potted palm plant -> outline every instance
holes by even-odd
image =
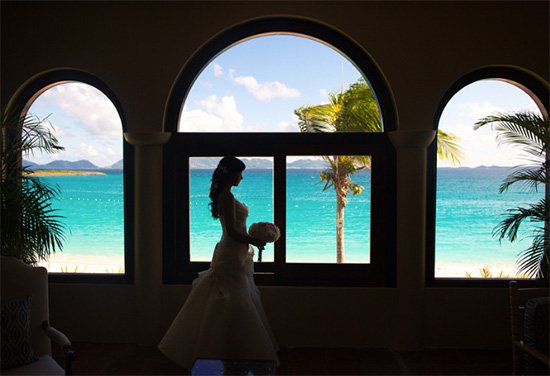
[[[474,130],[490,124],[497,135],[497,141],[501,144],[507,144],[520,148],[525,154],[530,164],[516,167],[502,182],[499,189],[500,194],[506,191],[513,185],[522,185],[523,189],[534,191],[543,188],[545,195],[536,202],[508,209],[503,220],[494,228],[493,233],[500,241],[505,238],[512,242],[516,241],[521,224],[528,222],[536,224],[531,234],[532,238],[531,245],[521,252],[518,259],[518,271],[530,277],[541,278],[547,282],[549,273],[550,243],[550,131],[549,120],[536,113],[530,112],[496,113],[478,120],[475,125]]]
[[[41,260],[46,260],[51,254],[62,250],[65,231],[65,227],[61,220],[62,218],[52,206],[52,200],[58,196],[58,189],[48,185],[32,174],[32,170],[21,162],[23,157],[39,152],[54,153],[63,149],[51,131],[46,120],[29,114],[23,115],[17,111],[4,110],[1,114],[1,160],[2,164],[1,191],[1,255],[14,257],[30,264],[34,264]]]

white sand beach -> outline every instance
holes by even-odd
[[[435,278],[467,278],[467,272],[473,278],[479,278],[483,277],[482,273],[482,269],[488,270],[492,275],[493,278],[498,278],[500,274],[504,278],[521,278],[517,272],[516,264],[503,264],[499,263],[489,264],[456,264],[438,264],[435,271]]]
[[[124,256],[71,255],[60,253],[51,256],[47,262],[40,262],[39,265],[47,268],[49,272],[56,273],[124,273]],[[517,276],[516,266],[512,264],[506,264],[496,263],[488,265],[486,264],[455,264],[444,264],[438,263],[435,273],[435,278],[467,278],[466,272],[474,278],[478,278],[482,277],[482,269],[488,269],[492,274],[493,278],[498,278],[501,273],[507,278],[522,278]]]
[[[124,273],[124,256],[107,256],[85,255],[74,255],[59,253],[51,256],[49,260],[41,262],[38,265],[45,267],[49,272],[56,273],[110,273],[115,274]]]

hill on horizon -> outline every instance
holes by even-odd
[[[110,166],[102,167],[98,166],[87,160],[70,161],[64,160],[55,160],[46,164],[40,164],[27,160],[23,160],[23,166],[28,167],[35,170],[88,170],[111,169],[123,169],[123,159],[117,162]]]
[[[107,169],[119,170],[123,170],[123,161],[122,159],[109,166],[100,167],[87,160],[70,161],[64,160],[55,160],[46,164],[39,164],[31,161],[23,160],[23,166],[28,167],[34,170],[109,170]],[[287,163],[287,169],[323,169],[327,168],[327,164],[323,160],[305,159],[301,159]],[[190,158],[190,169],[215,169],[218,163],[220,158]],[[262,159],[240,158],[246,165],[248,169],[272,169],[273,165],[272,160]],[[438,169],[509,169],[513,166],[481,166],[473,167],[462,166],[456,167],[438,167]]]

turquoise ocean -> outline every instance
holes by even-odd
[[[499,272],[499,265],[514,265],[518,252],[529,245],[529,226],[522,232],[526,238],[515,243],[501,242],[492,236],[492,231],[508,208],[538,200],[544,193],[522,192],[515,188],[503,194],[497,193],[500,182],[510,171],[509,167],[483,168],[438,168],[436,231],[436,268],[440,276],[444,276],[446,266],[475,272],[482,266],[496,266],[493,272]],[[60,187],[60,198],[52,204],[63,217],[69,231],[63,252],[65,256],[122,256],[124,251],[123,176],[120,171],[108,171],[104,176],[57,176],[41,177],[46,183]],[[288,169],[287,174],[287,262],[335,262],[335,194],[332,188],[322,192],[323,184],[319,182],[319,170]],[[208,205],[211,170],[190,170],[191,259],[198,261],[210,260],[215,245],[221,235],[220,223],[211,217]],[[353,180],[366,187],[361,195],[349,195],[345,215],[345,263],[368,263],[370,243],[370,173],[357,173]],[[271,170],[245,170],[242,185],[233,189],[236,198],[249,207],[248,224],[259,221],[273,221],[273,178]],[[273,261],[273,245],[268,245],[263,256],[264,261]]]

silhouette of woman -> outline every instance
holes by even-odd
[[[245,360],[273,360],[278,364],[278,346],[269,326],[260,298],[260,294],[253,280],[254,262],[252,245],[263,248],[265,243],[252,237],[247,233],[246,221],[249,209],[232,195],[231,188],[240,184],[246,165],[236,157],[223,157],[212,175],[210,194],[210,208],[213,217],[220,220],[223,232],[220,240],[216,245],[209,269],[200,273],[198,277],[193,281],[191,293],[159,344],[159,349],[169,358],[186,369],[191,369],[193,363],[197,358]]]

